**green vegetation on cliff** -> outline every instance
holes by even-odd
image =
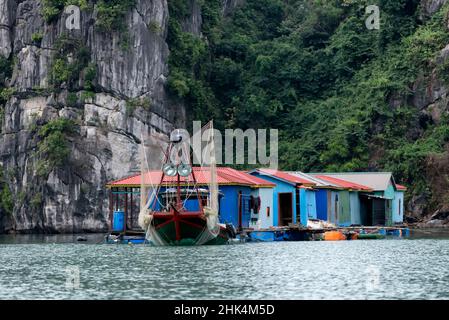
[[[6,180],[5,174],[3,170],[2,166],[0,166],[0,213],[3,212],[9,215],[11,215],[13,210],[14,204],[12,194],[9,186]]]
[[[210,73],[213,68],[211,52],[211,48],[205,38],[201,38],[195,35],[182,31],[182,22],[191,14],[188,2],[183,0],[174,0],[168,2],[170,17],[168,31],[168,41],[171,52],[169,59],[170,68],[169,89],[175,96],[186,101],[190,109],[191,119],[206,121],[214,117],[218,122],[223,119],[219,102],[216,97],[209,82]],[[217,24],[221,5],[221,0],[211,0],[209,1],[203,1],[203,30],[206,36],[215,37],[211,32],[211,25]],[[214,17],[213,22],[209,21],[209,17]]]
[[[14,94],[14,89],[6,87],[6,79],[10,78],[12,73],[12,59],[6,59],[0,55],[0,133],[3,122],[4,116],[4,110],[5,104],[10,97]]]
[[[426,159],[429,155],[442,153],[449,140],[449,121],[444,115],[438,123],[423,115],[412,100],[418,93],[414,85],[419,78],[424,86],[431,82],[434,69],[444,76],[449,64],[436,63],[438,54],[449,42],[447,26],[447,5],[428,20],[421,19],[420,0],[343,1],[269,0],[248,0],[229,17],[220,18],[220,1],[202,1],[204,37],[200,38],[181,31],[181,21],[189,10],[184,1],[169,1],[171,14],[169,43],[172,51],[170,62],[171,72],[170,87],[175,94],[186,101],[194,119],[216,118],[220,126],[246,128],[279,128],[281,132],[280,151],[281,168],[306,171],[393,170],[398,180],[411,186],[411,194],[421,192],[429,186],[425,174]],[[378,4],[382,13],[380,30],[368,30],[365,25],[367,5]]]
[[[70,91],[78,91],[82,89],[90,92],[94,91],[94,84],[96,76],[96,65],[90,62],[91,58],[91,54],[88,48],[82,43],[81,39],[76,38],[72,38],[65,34],[62,34],[57,40],[55,44],[55,52],[53,56],[53,60],[50,71],[50,83],[53,90],[58,91],[62,89],[61,85],[64,84],[64,87]],[[83,79],[83,87],[79,87],[79,80]]]
[[[42,0],[42,8],[41,13],[45,21],[49,24],[55,22],[67,6],[72,5],[79,7],[81,11],[89,10],[91,11],[96,10],[96,15],[95,26],[102,32],[115,32],[119,34],[122,48],[127,49],[129,45],[128,42],[129,39],[128,30],[126,23],[126,16],[135,5],[137,0],[100,0],[96,1],[82,0]],[[34,38],[32,41],[41,44],[39,38]]]
[[[74,5],[78,6],[82,10],[88,9],[88,0],[42,0],[42,15],[47,23],[53,23],[57,18],[63,11],[65,7],[70,5]]]
[[[38,134],[39,139],[38,146],[38,151],[39,161],[37,167],[37,174],[40,176],[45,177],[55,168],[63,166],[67,160],[70,154],[70,150],[68,140],[68,136],[75,131],[75,123],[71,120],[63,118],[59,118],[49,122],[40,128]]]

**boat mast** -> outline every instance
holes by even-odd
[[[183,207],[181,196],[181,186],[180,175],[178,171],[177,176],[177,201],[176,206],[177,210],[175,211],[179,212]]]

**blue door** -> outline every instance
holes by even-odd
[[[239,210],[241,217],[241,227],[244,228],[249,228],[250,221],[251,215],[251,196],[249,195],[240,194],[239,196],[240,200],[239,206]]]
[[[326,190],[318,190],[316,193],[316,203],[317,215],[317,219],[325,221],[329,220],[328,219],[328,202],[327,204],[328,198],[328,191]]]

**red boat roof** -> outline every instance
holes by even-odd
[[[359,190],[364,191],[372,191],[372,189],[366,186],[359,184],[340,179],[323,175],[315,175],[315,177],[333,184],[340,187],[347,189]]]
[[[221,167],[217,167],[217,183],[220,185],[240,185],[254,187],[275,187],[275,184],[243,172],[231,168]],[[143,179],[146,184],[151,184],[155,185],[159,184],[162,177],[161,171],[149,171],[142,177],[141,173],[117,181],[113,181],[107,184],[108,187],[140,187]],[[210,183],[210,172],[208,168],[193,167],[193,171],[198,185],[206,185]],[[163,184],[175,184],[177,181],[177,177],[171,177],[165,176],[164,179]],[[181,177],[180,181],[183,184],[192,184],[193,178],[192,173],[188,178]]]
[[[396,186],[397,190],[402,191],[406,191],[407,189],[407,187],[402,185],[396,184]]]
[[[260,173],[275,177],[282,180],[286,181],[290,183],[297,184],[313,186],[316,184],[314,182],[294,175],[282,171],[271,169],[257,169]]]

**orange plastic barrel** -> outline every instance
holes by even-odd
[[[346,236],[341,232],[339,231],[330,231],[324,233],[324,240],[327,241],[338,241],[347,240]]]

